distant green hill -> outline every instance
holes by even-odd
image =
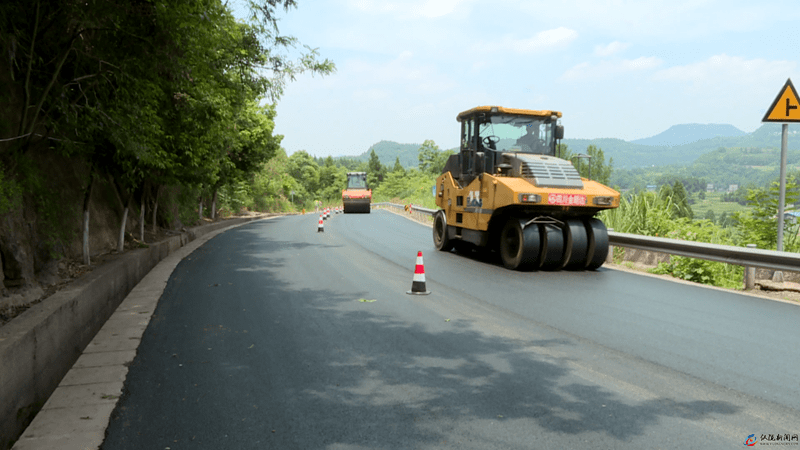
[[[710,177],[708,182],[713,183],[712,178],[720,183],[738,184],[731,175],[740,174],[735,178],[752,179],[753,172],[745,167],[759,167],[761,171],[771,171],[778,163],[781,134],[780,124],[764,124],[753,132],[735,136],[719,136],[700,140],[677,146],[661,146],[647,145],[612,138],[590,139],[565,139],[561,141],[575,153],[584,153],[589,144],[601,148],[607,158],[613,158],[613,169],[618,172],[643,168],[660,167],[658,172],[682,166],[684,172],[697,161],[698,166],[706,166],[705,173],[720,172]],[[401,165],[407,168],[418,167],[418,151],[421,144],[404,144],[383,140],[372,146],[362,154],[352,158],[359,161],[368,161],[370,152],[373,148],[382,164],[390,167],[394,165],[395,159],[399,156]],[[719,161],[709,162],[701,157],[721,149],[772,149],[773,151],[742,153],[733,152],[727,155],[727,160],[731,165]],[[691,125],[670,127],[669,139],[687,140],[697,136],[699,132]],[[790,129],[789,143],[790,155],[795,151],[800,151],[800,134],[793,125]],[[736,127],[719,125],[716,129],[721,132],[736,134]],[[731,180],[724,179],[727,175],[721,172],[722,167],[726,167]],[[729,161],[740,156],[744,159],[738,161]],[[762,177],[768,176],[762,173]]]
[[[630,141],[631,143],[644,145],[661,146],[675,146],[688,144],[705,139],[711,139],[717,137],[731,137],[742,136],[748,133],[728,124],[698,124],[684,124],[674,125],[667,130],[654,136],[647,138]]]
[[[383,140],[371,146],[371,148],[358,157],[368,161],[370,151],[374,150],[379,159],[383,165],[393,166],[397,157],[400,157],[400,164],[407,168],[413,167],[417,167],[419,163],[418,152],[421,144],[403,144],[391,141]]]
[[[361,154],[352,158],[358,161],[368,161],[370,152],[374,149],[382,165],[386,166],[393,167],[397,157],[399,157],[401,165],[405,168],[417,168],[419,164],[419,149],[422,144],[403,144],[392,141],[383,140],[371,146],[368,150]],[[440,148],[442,151],[447,150]]]
[[[779,174],[780,148],[740,147],[732,148],[720,148],[702,155],[690,164],[642,167],[630,169],[615,168],[612,173],[611,184],[625,189],[670,183],[675,179],[699,179],[705,184],[713,184],[716,189],[726,189],[731,185],[737,185],[741,188],[750,185],[763,186],[777,178]],[[794,149],[787,152],[787,172],[800,171],[800,150]]]
[[[392,141],[383,140],[371,146],[371,147],[363,153],[352,158],[359,161],[368,161],[370,153],[374,148],[376,154],[382,165],[386,166],[393,167],[397,157],[400,157],[400,163],[403,167],[408,168],[417,167],[419,163],[418,156],[418,150],[422,144],[403,144]]]
[[[587,145],[594,145],[602,149],[606,157],[613,158],[614,162],[614,168],[629,169],[644,167],[672,165],[688,165],[704,154],[720,148],[780,148],[781,132],[780,124],[765,124],[753,132],[739,136],[730,136],[709,138],[677,146],[657,146],[637,144],[619,139],[564,139],[563,142],[574,152],[585,152]],[[789,150],[800,150],[800,133],[790,127]]]

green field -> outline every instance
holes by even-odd
[[[695,219],[702,219],[706,214],[708,210],[712,210],[716,218],[718,218],[726,211],[729,217],[734,212],[747,211],[748,207],[739,204],[735,202],[725,202],[721,201],[722,193],[714,192],[705,192],[706,198],[704,199],[699,199],[697,194],[693,194],[691,199],[695,202],[691,205]]]

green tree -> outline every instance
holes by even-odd
[[[589,158],[579,156],[579,154],[572,152],[567,145],[560,143],[556,153],[563,159],[570,160],[576,169],[582,177],[591,179],[605,185],[609,185],[612,172],[613,158],[609,158],[608,164],[606,162],[603,150],[593,145],[587,147],[586,154]]]
[[[608,163],[606,163],[604,154],[601,148],[591,145],[587,147],[587,154],[590,156],[589,163],[591,167],[591,174],[594,180],[606,185],[610,183],[613,164],[613,158],[609,158]]]
[[[252,186],[250,190],[252,196],[254,208],[261,211],[282,210],[287,200],[294,205],[303,205],[312,200],[307,193],[293,177],[288,174],[289,158],[281,147],[274,157],[263,164],[261,169],[254,173],[251,182]]]
[[[346,175],[346,170],[344,167],[335,165],[332,157],[328,156],[325,160],[324,165],[320,168],[319,185],[319,196],[326,201],[331,201],[337,199],[341,199],[342,190],[346,187],[347,180]]]
[[[405,168],[400,164],[399,155],[396,159],[394,166],[392,170],[393,174],[395,172],[405,174]]]
[[[693,176],[680,175],[673,173],[667,173],[657,176],[654,183],[658,185],[673,184],[678,180],[683,185],[684,189],[687,193],[704,192],[707,184],[704,179]]]
[[[278,34],[276,10],[297,6],[294,0],[249,1],[250,22],[237,22],[225,4],[218,0],[83,2],[56,2],[11,0],[0,3],[0,45],[8,58],[0,60],[0,71],[10,74],[10,81],[4,88],[5,99],[13,99],[20,112],[0,122],[0,165],[7,171],[3,179],[15,179],[15,168],[31,147],[50,148],[86,162],[91,171],[88,180],[111,175],[125,209],[121,230],[134,192],[140,197],[142,215],[147,200],[156,224],[159,193],[164,185],[179,185],[202,191],[214,191],[226,182],[238,185],[276,151],[280,138],[272,136],[272,111],[257,106],[262,99],[277,100],[285,84],[304,72],[327,74],[336,69],[329,60],[320,60],[316,51],[299,45],[295,38]]]
[[[455,152],[448,150],[442,152],[433,140],[425,140],[418,150],[418,159],[419,163],[418,167],[421,172],[430,174],[439,175],[441,174],[448,159]]]
[[[658,197],[663,203],[665,209],[672,219],[683,218],[691,219],[693,216],[693,212],[688,204],[686,197],[687,195],[679,181],[677,181],[671,186],[668,184],[662,185],[658,192]]]
[[[288,172],[297,182],[307,194],[313,197],[317,195],[320,185],[320,168],[310,155],[304,151],[297,151],[288,158],[287,168]]]
[[[367,166],[367,183],[371,189],[376,189],[382,182],[386,174],[386,168],[381,163],[374,149],[371,149]]]
[[[675,217],[684,217],[689,219],[693,219],[693,211],[689,203],[688,195],[683,185],[680,181],[676,180],[673,185],[671,190],[672,194],[672,202],[674,209]]]
[[[731,220],[728,215],[727,211],[723,211],[719,218],[718,224],[722,227],[729,227],[731,224]]]
[[[418,167],[421,172],[430,173],[435,173],[436,171],[435,163],[439,152],[439,148],[433,140],[425,140],[418,150],[418,157],[419,163]]]
[[[754,244],[763,249],[777,249],[778,209],[780,189],[778,180],[773,182],[768,188],[748,189],[747,200],[750,210],[733,214],[740,242],[744,244]],[[797,225],[785,220],[784,225],[784,250],[798,251],[797,232]],[[792,204],[798,200],[798,181],[796,177],[786,179],[786,204]]]

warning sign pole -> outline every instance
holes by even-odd
[[[780,174],[780,184],[778,220],[777,241],[777,251],[783,251],[784,216],[786,192],[786,172],[787,158],[788,136],[788,124],[784,123],[782,126],[781,151]]]
[[[780,171],[780,188],[778,210],[777,251],[783,251],[784,218],[786,193],[786,174],[788,139],[788,122],[800,122],[800,101],[798,94],[791,81],[791,79],[787,79],[786,83],[777,96],[763,118],[761,122],[782,122],[781,154]],[[776,271],[773,276],[773,281],[783,281],[782,272]]]

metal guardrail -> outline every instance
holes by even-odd
[[[800,254],[750,248],[705,243],[639,235],[608,231],[610,246],[631,248],[720,262],[744,266],[757,267],[776,270],[800,272]],[[411,205],[409,210],[425,214],[434,214],[437,210]],[[373,204],[377,206],[388,206],[404,210],[406,205],[385,202]]]
[[[800,254],[741,247],[645,236],[609,231],[609,241],[612,246],[626,247],[714,261],[745,266],[759,267],[773,270],[800,271]]]
[[[372,206],[388,206],[393,207],[400,210],[406,211],[415,212],[425,215],[433,215],[438,209],[430,209],[419,206],[413,205],[406,205],[387,202],[380,202],[378,203],[373,203]]]

